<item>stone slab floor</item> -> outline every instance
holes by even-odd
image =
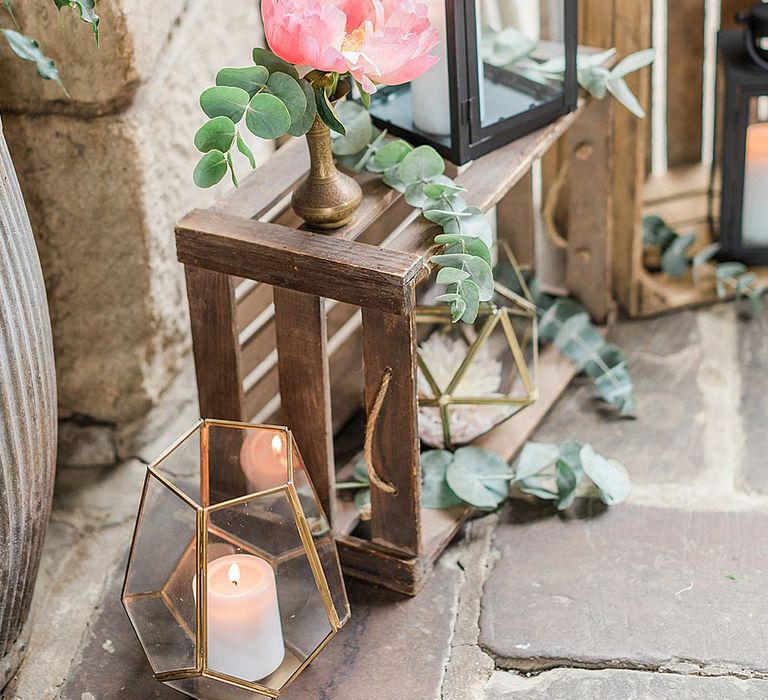
[[[294,700],[461,700],[685,698],[726,699],[768,698],[768,398],[768,314],[747,324],[737,320],[732,306],[723,306],[618,326],[615,340],[629,352],[641,410],[638,422],[617,421],[599,411],[588,382],[577,380],[539,430],[536,439],[558,441],[573,438],[591,442],[601,453],[622,459],[636,484],[629,502],[609,510],[581,501],[564,517],[536,504],[512,500],[501,512],[471,522],[442,558],[424,591],[412,600],[350,580],[353,620],[284,697]],[[62,473],[38,588],[28,658],[4,695],[7,700],[182,699],[180,694],[154,682],[120,605],[119,589],[143,472],[139,459],[107,471]]]

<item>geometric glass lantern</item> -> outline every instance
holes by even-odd
[[[499,0],[489,3],[478,0],[421,0],[427,7],[431,23],[440,33],[440,43],[432,52],[441,59],[429,71],[409,84],[382,88],[372,97],[371,114],[379,126],[413,143],[430,145],[455,164],[463,164],[542,127],[575,108],[577,100],[576,54],[577,50],[577,0]],[[546,78],[535,70],[536,64],[557,59],[562,65],[562,80]]]
[[[290,430],[282,427],[250,425],[225,421],[201,420],[148,467],[122,594],[122,602],[157,679],[194,698],[237,700],[258,696],[275,698],[294,680],[348,620],[350,613],[334,539]]]
[[[538,350],[537,313],[535,304],[497,283],[493,302],[481,304],[475,324],[452,323],[450,309],[446,305],[417,307],[415,315],[420,342],[417,351],[418,379],[419,431],[422,441],[433,447],[449,449],[468,443],[489,431],[537,400]]]
[[[721,97],[719,107],[713,172],[713,185],[710,190],[710,210],[714,233],[718,230],[722,256],[749,264],[768,265],[768,5],[759,3],[751,11],[740,15],[739,20],[746,24],[745,30],[723,30],[718,34],[719,57],[719,90]]]

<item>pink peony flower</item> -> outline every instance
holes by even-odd
[[[368,93],[375,93],[377,84],[396,85],[412,81],[433,66],[439,59],[429,53],[439,41],[439,34],[430,24],[426,5],[407,0],[262,0],[262,11],[266,36],[270,49],[282,59],[295,65],[307,65],[324,72],[350,73]]]

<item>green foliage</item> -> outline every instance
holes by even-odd
[[[412,206],[421,210],[424,217],[440,226],[443,232],[436,237],[435,243],[444,249],[430,261],[441,268],[436,282],[447,287],[446,292],[437,298],[450,304],[453,322],[474,323],[481,303],[489,301],[493,298],[493,272],[491,268],[491,227],[487,218],[477,207],[468,207],[461,197],[466,190],[445,175],[445,162],[435,150],[428,146],[413,147],[403,140],[383,141],[384,136],[373,128],[368,112],[360,105],[351,102],[343,105],[344,122],[348,127],[347,137],[334,139],[333,148],[336,155],[345,159],[344,164],[359,170],[365,169],[382,175],[387,185],[403,193],[407,202]]]
[[[723,299],[733,293],[739,302],[748,302],[740,307],[744,316],[751,316],[762,310],[762,298],[766,291],[766,285],[758,282],[756,276],[748,270],[746,266],[738,262],[711,262],[720,250],[719,244],[713,243],[706,246],[689,258],[687,253],[695,242],[695,234],[691,233],[682,235],[672,229],[658,216],[646,216],[643,221],[643,240],[645,248],[657,247],[661,253],[661,266],[663,271],[673,277],[681,277],[691,270],[694,284],[699,284],[702,280],[704,271],[708,270],[714,275],[716,292],[719,298]]]
[[[651,64],[655,57],[654,49],[646,49],[627,56],[611,70],[604,66],[616,53],[615,48],[602,52],[579,53],[577,57],[577,79],[582,88],[598,99],[603,99],[609,92],[638,118],[643,118],[645,113],[638,100],[626,83],[626,76]],[[543,83],[563,82],[566,68],[566,57],[558,57],[543,62],[533,58],[538,45],[516,29],[509,28],[499,32],[484,27],[482,41],[482,53],[485,61],[497,66],[511,68],[535,81]]]
[[[66,94],[67,94],[54,61],[43,54],[38,42],[14,30],[6,29],[0,29],[7,42],[11,49],[16,55],[24,60],[34,63],[39,76],[47,80],[51,80],[57,83]]]
[[[60,10],[65,7],[72,8],[78,15],[82,21],[87,23],[91,26],[97,45],[99,40],[99,25],[100,19],[95,11],[95,0],[53,0],[55,6]]]
[[[625,468],[617,461],[608,459],[596,453],[592,447],[576,441],[571,441],[559,445],[530,442],[525,445],[516,465],[514,486],[519,490],[542,499],[554,501],[559,511],[569,507],[577,495],[580,486],[586,478],[603,502],[609,505],[615,505],[626,499],[631,491],[631,483]]]
[[[333,113],[323,86],[317,88],[307,80],[300,78],[295,68],[265,49],[258,48],[253,50],[254,65],[243,67],[225,67],[218,71],[214,86],[207,89],[200,95],[200,107],[211,120],[200,128],[195,137],[195,146],[205,154],[198,163],[193,179],[198,186],[209,187],[219,182],[229,169],[233,182],[238,185],[232,157],[233,147],[246,158],[251,168],[257,167],[253,153],[236,127],[241,121],[250,133],[262,139],[274,139],[289,134],[299,137],[307,132],[315,120],[320,102]],[[223,157],[207,155],[219,151]],[[318,79],[325,80],[328,76],[321,73]]]

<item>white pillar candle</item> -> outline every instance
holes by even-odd
[[[285,653],[274,572],[269,563],[258,557],[245,554],[232,554],[214,560],[208,563],[207,617],[208,667],[212,670],[249,681],[257,681],[265,678],[278,669],[283,661]],[[196,596],[195,579],[192,586]]]
[[[284,434],[267,430],[250,430],[243,442],[240,455],[241,468],[245,475],[251,489],[255,492],[279,487],[286,484],[288,478],[287,471],[286,438]]]
[[[422,0],[427,5],[430,23],[439,33],[439,43],[433,50],[433,54],[439,57],[439,61],[428,71],[411,83],[411,88],[413,107],[413,121],[416,128],[433,135],[447,136],[451,133],[447,52],[446,9],[444,0]]]
[[[747,130],[744,181],[744,192],[742,216],[742,242],[744,246],[759,247],[768,247],[768,122],[752,124]]]
[[[434,67],[411,83],[414,126],[420,130],[436,136],[451,136],[451,124],[448,57],[447,52],[447,20],[445,0],[420,0],[427,5],[429,20],[433,27],[438,30],[440,42],[432,52],[440,58]],[[484,109],[484,69],[481,52],[481,29],[482,19],[478,0],[476,7],[478,64],[479,68],[479,102],[481,116]]]

